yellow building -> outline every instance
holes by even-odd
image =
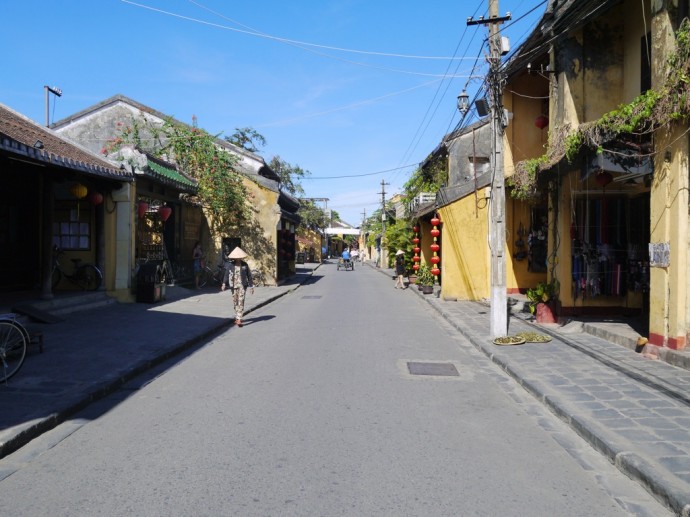
[[[530,169],[537,171],[536,190],[547,197],[548,278],[560,282],[560,314],[636,314],[649,328],[650,343],[684,349],[690,325],[688,295],[688,160],[687,107],[671,106],[682,115],[678,123],[669,125],[650,108],[642,122],[631,129],[615,129],[617,119],[613,119],[607,128],[598,124],[602,117],[650,90],[663,93],[667,84],[666,58],[678,50],[674,33],[681,25],[683,8],[666,8],[667,3],[588,1],[560,4],[551,3],[537,30],[511,58],[503,103],[513,118],[506,132],[506,174],[514,173],[520,184]],[[686,57],[676,66],[688,66]],[[579,142],[568,135],[579,135]]]

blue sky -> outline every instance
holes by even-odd
[[[381,204],[381,181],[386,182],[386,199],[400,190],[414,169],[460,121],[455,98],[465,87],[471,94],[481,86],[485,71],[487,26],[467,26],[467,18],[488,14],[488,0],[416,2],[408,0],[313,0],[239,2],[231,0],[0,0],[3,28],[0,32],[0,46],[4,49],[0,85],[0,102],[40,123],[45,123],[45,85],[59,87],[64,94],[59,99],[51,96],[50,121],[58,120],[119,93],[190,124],[196,114],[198,125],[213,134],[231,135],[237,127],[252,127],[268,141],[259,154],[268,162],[275,155],[312,173],[303,183],[307,197],[328,198],[327,207],[336,210],[344,220],[357,226]],[[513,20],[503,28],[513,50],[531,32],[547,6],[543,0],[499,0],[499,15],[510,12]]]

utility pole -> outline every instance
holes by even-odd
[[[510,13],[504,17],[498,17],[498,0],[489,0],[489,18],[475,21],[469,18],[467,25],[488,24],[490,28],[490,36],[489,40],[490,50],[489,62],[490,66],[488,81],[491,104],[491,164],[493,175],[492,180],[490,202],[491,203],[489,236],[491,259],[490,335],[492,339],[507,335],[508,323],[505,244],[505,203],[503,141],[504,126],[502,100],[503,80],[500,69],[501,56],[503,52],[503,44],[499,32],[499,24],[511,19]]]
[[[378,267],[383,267],[384,261],[387,257],[385,255],[385,249],[384,245],[385,237],[386,212],[385,205],[385,186],[390,184],[381,179],[381,185],[382,207],[381,215],[382,223],[382,230],[381,234],[380,245],[379,262]]]
[[[62,97],[62,90],[56,87],[50,87],[46,85],[44,86],[45,92],[45,107],[46,127],[49,127],[49,93],[51,93],[58,97]]]

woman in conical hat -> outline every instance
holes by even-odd
[[[223,291],[228,287],[232,291],[235,314],[235,323],[238,327],[242,327],[242,322],[246,290],[251,289],[250,293],[253,294],[254,290],[253,281],[249,265],[243,259],[249,255],[240,248],[236,246],[228,256],[229,262],[228,262],[221,287]]]
[[[406,287],[404,283],[405,266],[404,251],[400,249],[395,253],[395,268],[397,277],[395,285],[395,288],[405,289]]]

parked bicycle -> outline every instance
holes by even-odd
[[[214,270],[207,265],[203,267],[200,273],[199,284],[200,287],[204,287],[208,284],[221,286],[225,272],[225,268],[222,264],[217,266],[215,270]]]
[[[86,263],[81,265],[81,259],[71,258],[75,268],[71,274],[65,271],[60,265],[59,258],[64,252],[58,246],[54,246],[53,253],[52,285],[53,291],[64,278],[79,286],[81,289],[93,291],[99,288],[102,282],[103,277],[101,271],[94,265]]]
[[[30,341],[30,337],[28,332],[24,326],[17,320],[14,313],[0,314],[0,380],[5,382],[19,371],[25,361],[27,347]]]

